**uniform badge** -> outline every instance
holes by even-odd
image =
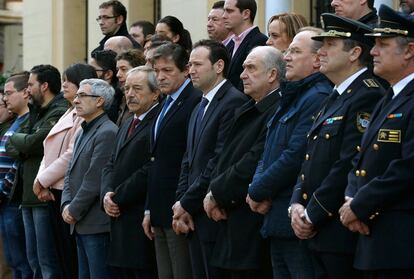
[[[366,87],[371,88],[379,88],[379,86],[377,82],[373,79],[364,79],[363,81]]]
[[[358,130],[362,133],[365,132],[365,131],[369,124],[370,120],[370,114],[368,113],[362,112],[358,112],[357,115],[357,120],[356,118],[357,124],[356,122]]]
[[[323,125],[328,125],[332,124],[337,121],[339,121],[343,119],[343,116],[335,116],[337,117],[333,117],[326,119],[323,123]]]
[[[379,129],[377,140],[380,142],[399,143],[401,143],[401,130]]]
[[[394,113],[396,114],[391,114],[387,115],[387,119],[400,118],[404,115],[401,113]]]

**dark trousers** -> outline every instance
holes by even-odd
[[[354,279],[358,279],[362,278],[362,273],[359,271],[353,268],[353,263],[354,257],[350,254],[331,253],[312,251],[311,249],[311,256],[313,265],[315,272],[315,279],[328,279],[332,278],[339,279],[347,279],[351,278]]]
[[[272,237],[270,238],[271,246],[271,254],[273,273],[273,277],[277,279],[314,279],[314,273],[309,251],[305,243],[297,239],[285,239]]]
[[[363,279],[410,279],[414,278],[414,269],[390,269],[388,270],[381,270],[363,271]]]
[[[111,267],[112,279],[158,279],[157,273],[155,269],[154,270],[148,269],[135,269],[127,268],[115,267]]]
[[[75,236],[70,234],[70,225],[64,222],[61,213],[61,198],[62,190],[52,189],[51,190],[55,198],[55,201],[49,203],[49,207],[51,211],[51,215],[54,216],[52,222],[54,227],[55,237],[55,241],[57,248],[58,257],[61,264],[62,271],[64,279],[76,279],[78,275],[77,256],[77,248],[76,243]]]
[[[190,237],[189,244],[190,255],[193,271],[193,279],[222,279],[226,278],[224,272],[220,269],[216,267],[210,265],[210,260],[213,253],[214,246],[215,242],[209,242],[201,241],[198,235],[197,231],[192,232]]]
[[[269,270],[226,270],[226,277],[224,278],[233,279],[272,279],[272,271],[269,267]]]

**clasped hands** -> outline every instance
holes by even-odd
[[[300,239],[309,239],[314,237],[317,233],[312,223],[311,223],[306,219],[304,206],[298,203],[295,203],[291,205],[291,223],[292,229],[293,229],[296,236]]]
[[[35,179],[33,186],[33,191],[34,193],[40,201],[44,202],[51,201],[55,201],[55,198],[52,192],[48,189],[43,187],[39,181],[38,179]]]
[[[176,234],[186,234],[190,232],[190,231],[194,231],[194,222],[191,215],[182,207],[180,201],[177,201],[173,206],[172,208],[173,212],[173,216],[172,227]]]
[[[120,211],[119,207],[112,199],[112,197],[116,194],[113,192],[107,192],[104,197],[103,200],[103,206],[106,213],[108,215],[111,217],[116,218],[120,216]]]
[[[364,235],[369,235],[370,232],[368,226],[358,219],[357,217],[352,210],[350,206],[351,202],[352,202],[352,198],[348,197],[345,197],[345,202],[339,210],[340,220],[345,227],[346,227],[353,232],[357,232]]]

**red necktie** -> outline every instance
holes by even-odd
[[[136,129],[136,128],[140,122],[140,119],[138,118],[134,118],[128,130],[127,138],[128,136],[128,138],[133,134]]]

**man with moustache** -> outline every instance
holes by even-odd
[[[158,102],[160,98],[160,92],[157,85],[155,73],[151,68],[144,66],[139,66],[128,71],[125,84],[125,96],[129,111],[133,113],[133,117],[129,118],[120,128],[115,141],[115,148],[109,161],[103,171],[101,195],[105,212],[111,217],[111,222],[108,264],[117,268],[117,278],[152,278],[156,279],[155,262],[155,256],[153,242],[146,237],[142,227],[137,225],[137,218],[142,220],[144,213],[144,208],[147,190],[147,172],[146,165],[150,159],[149,148],[150,133],[152,124],[159,110]]]
[[[186,223],[186,218],[193,219],[195,229],[189,236],[189,246],[194,278],[221,278],[221,271],[210,265],[211,258],[216,238],[217,224],[208,218],[203,210],[203,200],[207,192],[207,188],[199,186],[198,181],[201,176],[209,176],[216,163],[215,157],[220,154],[229,130],[234,114],[234,110],[246,102],[248,98],[238,90],[226,79],[229,62],[229,57],[225,46],[219,42],[211,40],[202,40],[195,44],[190,55],[189,64],[189,73],[194,86],[204,93],[201,103],[193,110],[189,123],[187,139],[187,149],[182,161],[180,178],[177,191],[177,201],[174,206],[173,227],[177,233],[185,233],[189,231],[180,229],[180,222]]]
[[[341,222],[352,231],[359,232],[354,264],[355,268],[362,270],[364,278],[411,278],[414,271],[414,264],[412,260],[413,235],[414,231],[413,184],[414,174],[413,170],[414,160],[414,100],[413,96],[414,88],[414,22],[413,18],[397,12],[382,4],[379,10],[380,20],[379,26],[374,29],[375,44],[371,51],[374,63],[374,73],[388,81],[390,85],[387,94],[378,104],[372,115],[369,127],[362,140],[359,154],[354,163],[354,167],[348,176],[348,185],[345,193],[346,201],[339,211]]]
[[[373,62],[369,53],[374,41],[367,39],[364,34],[372,32],[370,27],[360,22],[331,14],[322,14],[325,29],[323,33],[311,38],[323,42],[322,47],[318,51],[321,63],[320,72],[326,75],[335,85],[334,91],[320,111],[308,135],[305,159],[291,199],[292,226],[297,236],[301,239],[309,239],[307,242],[311,255],[317,278],[360,278],[360,274],[352,268],[356,236],[344,228],[340,222],[337,212],[343,202],[343,195],[348,182],[347,176],[352,167],[352,160],[357,154],[360,147],[360,141],[369,124],[371,114],[376,104],[383,95],[383,89],[373,76],[372,72],[366,67]],[[335,234],[335,242],[331,239]]]

